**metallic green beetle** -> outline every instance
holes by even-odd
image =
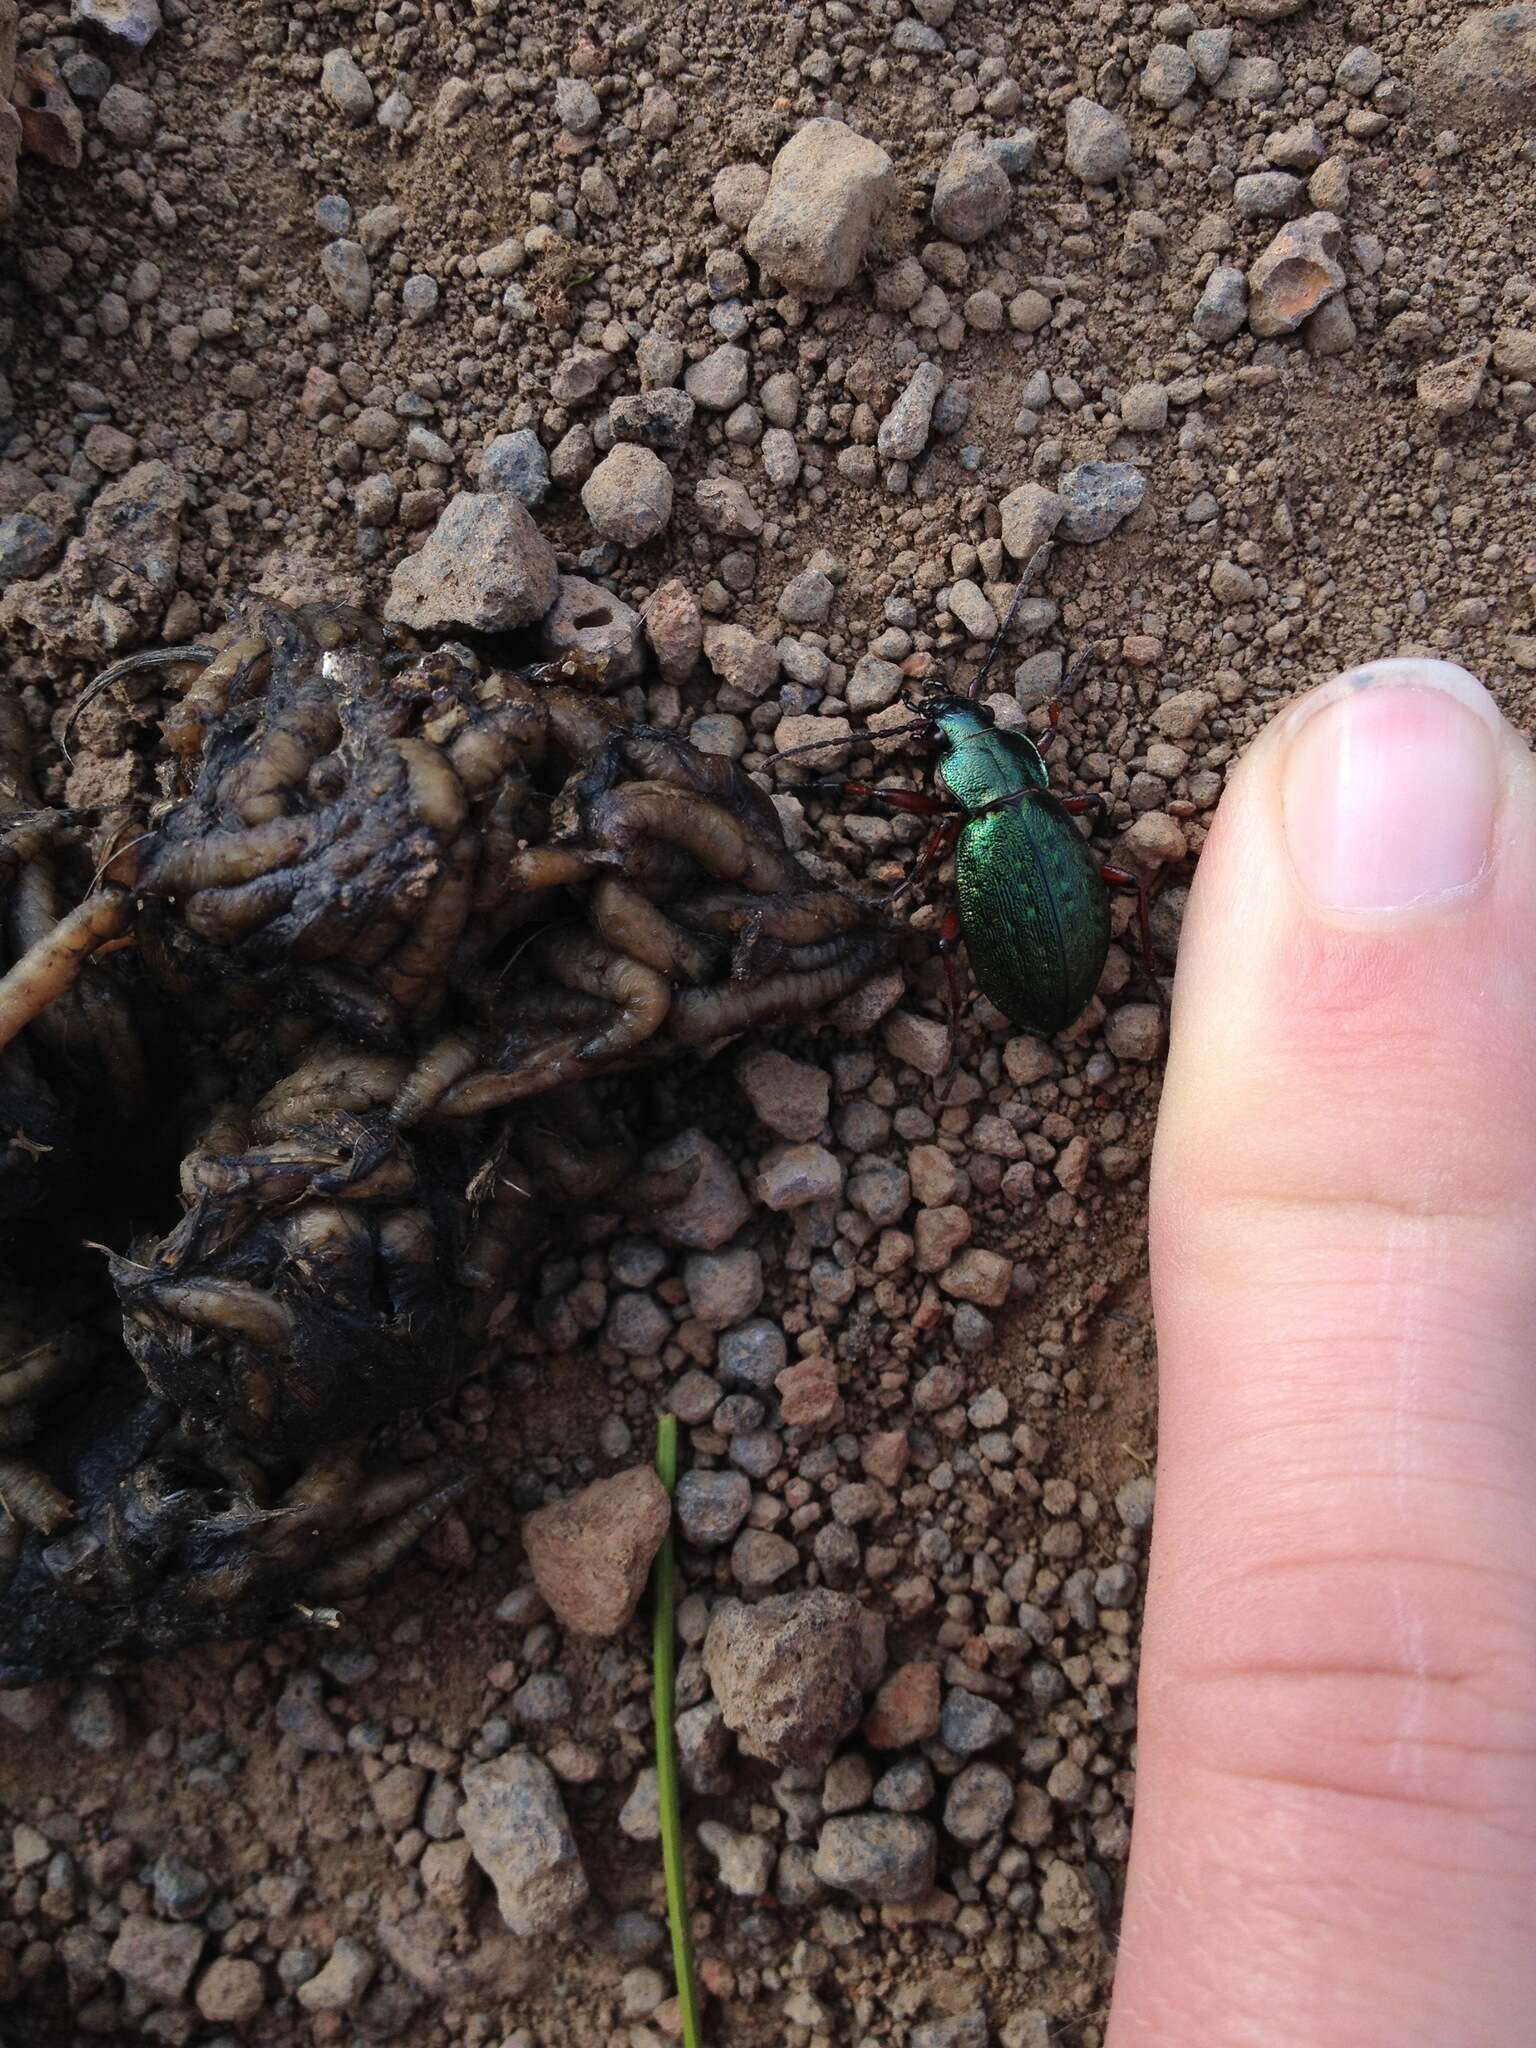
[[[1051,791],[1042,747],[1018,730],[1001,730],[978,693],[1008,630],[1013,608],[966,695],[940,688],[910,701],[916,720],[879,735],[908,734],[938,748],[934,793],[880,789],[859,781],[817,784],[933,821],[929,843],[896,895],[903,893],[953,849],[957,895],[941,926],[940,946],[949,979],[951,1020],[959,1008],[954,949],[963,938],[976,983],[993,1004],[1020,1028],[1048,1035],[1067,1028],[1081,1013],[1096,991],[1110,943],[1109,887],[1137,889],[1146,936],[1145,892],[1137,876],[1101,864],[1072,819],[1103,807],[1100,796],[1058,796]]]

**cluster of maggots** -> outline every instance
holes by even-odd
[[[143,817],[113,825],[41,805],[27,773],[31,734],[0,705],[0,1210],[18,1246],[53,1245],[0,1350],[0,1683],[328,1615],[400,1555],[468,1483],[452,1463],[390,1461],[391,1424],[448,1393],[483,1353],[495,1310],[524,1280],[562,1206],[644,1211],[687,1192],[678,1172],[644,1172],[614,1076],[765,1024],[812,1017],[887,961],[892,941],[847,894],[813,881],[787,848],[775,806],[743,772],[664,729],[618,723],[580,659],[524,670],[488,666],[456,644],[423,653],[391,649],[370,617],[332,606],[293,611],[253,599],[214,644],[134,655],[96,680],[94,692],[161,665],[181,686],[162,722],[164,797]],[[81,1271],[109,1277],[121,1326],[103,1310]],[[166,1215],[178,1156],[180,1216]]]

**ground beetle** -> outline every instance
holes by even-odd
[[[976,984],[995,1006],[1020,1028],[1050,1035],[1072,1024],[1095,993],[1110,943],[1109,887],[1138,892],[1144,951],[1147,928],[1145,885],[1134,875],[1100,863],[1072,819],[1104,807],[1097,795],[1059,797],[1051,791],[1044,757],[1055,728],[1038,745],[1019,729],[1000,729],[979,693],[1003,643],[1030,575],[1027,569],[986,659],[964,696],[944,687],[903,699],[918,714],[910,725],[888,728],[878,737],[906,734],[938,748],[932,793],[883,789],[861,782],[835,781],[813,785],[934,821],[931,835],[911,873],[887,901],[909,890],[926,871],[953,851],[956,865],[955,897],[941,925],[940,948],[948,975],[951,1030],[960,999],[954,949],[963,938]],[[788,753],[810,752],[835,742],[818,742]]]

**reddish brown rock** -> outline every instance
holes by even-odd
[[[656,588],[641,608],[645,631],[665,680],[678,685],[686,681],[697,665],[703,648],[703,619],[697,600],[682,581],[673,577]]]
[[[1344,228],[1337,216],[1320,211],[1286,224],[1249,271],[1249,325],[1256,337],[1269,338],[1293,332],[1345,287],[1345,275],[1337,259],[1344,243]]]
[[[562,1625],[578,1633],[600,1637],[616,1635],[635,1614],[652,1563],[670,1521],[671,1502],[655,1471],[645,1465],[591,1484],[570,1498],[527,1516],[522,1527],[528,1560],[540,1590]]]
[[[864,1722],[864,1735],[873,1748],[899,1751],[935,1736],[940,1726],[940,1674],[937,1664],[913,1661],[898,1667],[883,1683]]]
[[[781,1396],[781,1414],[785,1424],[794,1427],[821,1427],[832,1421],[842,1409],[835,1362],[830,1356],[818,1355],[803,1360],[777,1374],[775,1384]]]
[[[779,658],[775,647],[734,624],[711,621],[703,627],[703,649],[710,667],[720,680],[737,688],[754,698],[762,697],[779,679]]]
[[[752,1606],[724,1599],[714,1608],[703,1649],[703,1661],[724,1719],[745,1753],[777,1765],[824,1763],[860,1719],[864,1695],[878,1683],[885,1665],[884,1623],[852,1596],[818,1588],[774,1597]]]
[[[1492,353],[1492,344],[1486,342],[1454,359],[1427,366],[1418,374],[1416,389],[1419,405],[1434,421],[1443,422],[1465,415],[1475,407],[1482,390],[1486,372]]]
[[[869,1477],[892,1488],[898,1485],[910,1462],[910,1445],[905,1429],[875,1433],[863,1441],[860,1453],[861,1466]]]

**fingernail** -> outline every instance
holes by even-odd
[[[1288,748],[1283,781],[1283,820],[1292,861],[1302,885],[1322,908],[1355,913],[1394,911],[1431,902],[1473,885],[1489,866],[1498,783],[1494,707],[1477,680],[1449,663],[1401,660],[1375,664],[1340,677],[1307,706]]]

